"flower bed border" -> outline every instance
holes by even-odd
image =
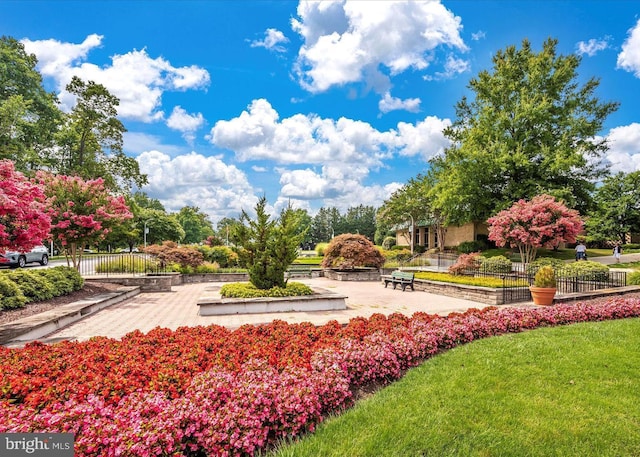
[[[478,339],[543,327],[635,317],[640,317],[640,299],[616,298],[603,303],[579,303],[540,308],[500,308],[471,309],[464,313],[451,313],[446,317],[417,313],[411,318],[399,314],[352,319],[344,328],[334,322],[318,328],[308,324],[290,324],[280,321],[261,326],[243,326],[234,334],[216,326],[180,329],[174,332],[157,328],[148,335],[132,332],[120,342],[107,339],[55,346],[32,344],[21,350],[0,349],[0,374],[5,400],[0,402],[0,433],[63,432],[76,434],[75,456],[133,456],[197,454],[218,455],[251,455],[283,438],[294,437],[312,430],[323,418],[352,404],[354,392],[370,384],[385,384],[400,378],[406,370],[443,351]],[[69,378],[82,395],[60,403],[45,400],[62,381],[60,376],[48,381],[35,372],[54,364],[65,372],[75,366],[77,375],[91,374],[85,382],[97,381],[91,367],[70,365],[78,357],[97,366],[111,361],[118,364],[104,373],[109,383],[93,392]],[[135,369],[133,378],[124,371],[125,384],[118,384],[118,372],[134,369],[113,361],[119,357],[133,357],[132,351],[138,352],[138,362],[152,368],[152,374]],[[25,401],[5,401],[13,390],[28,394],[38,385],[43,391]],[[227,365],[225,350],[249,351],[235,368]],[[212,365],[201,359],[205,354],[217,356],[218,362]],[[143,375],[152,375],[150,385],[140,384]],[[311,341],[323,343],[310,352]],[[162,356],[175,362],[161,364]],[[181,373],[179,369],[191,368],[191,372]],[[134,383],[144,386],[136,389]]]

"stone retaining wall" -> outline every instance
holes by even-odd
[[[421,291],[469,300],[490,305],[499,305],[503,304],[503,295],[501,289],[479,287],[466,285],[423,280],[419,279],[414,279],[414,290]]]
[[[368,270],[341,271],[329,269],[323,269],[323,276],[330,279],[334,280],[345,281],[380,281],[381,276],[379,270],[374,269]]]

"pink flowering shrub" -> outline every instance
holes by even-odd
[[[605,303],[577,303],[538,308],[497,308],[471,309],[463,313],[452,313],[446,317],[417,313],[410,318],[397,314],[389,316],[375,315],[368,319],[356,318],[342,329],[334,322],[321,327],[290,325],[280,321],[264,326],[244,326],[237,334],[215,327],[182,328],[176,331],[158,329],[145,336],[136,331],[122,339],[129,345],[109,347],[116,342],[105,338],[84,343],[49,346],[35,345],[42,357],[34,361],[29,350],[0,349],[0,385],[4,391],[20,390],[17,386],[48,386],[37,402],[0,400],[0,432],[70,432],[75,434],[75,452],[77,456],[170,456],[189,455],[228,456],[251,455],[283,438],[311,432],[324,417],[350,406],[355,392],[371,383],[386,383],[399,378],[405,370],[444,350],[482,338],[548,326],[634,317],[640,317],[640,299],[615,298]],[[112,380],[107,384],[94,384],[90,370],[84,370],[88,387],[76,386],[73,397],[65,401],[43,401],[51,388],[41,369],[39,376],[32,376],[42,364],[65,364],[64,357],[75,352],[87,363],[102,363],[120,353],[156,355],[166,348],[175,355],[174,370],[200,359],[189,372],[184,367],[175,372],[167,369],[168,359],[156,358],[152,368],[128,366],[130,379],[156,376],[155,370],[163,372],[162,379],[174,375],[173,382],[136,383],[137,390],[126,391]],[[243,354],[252,353],[244,362],[229,364],[204,362],[204,354],[193,350],[204,344],[209,352],[239,357],[236,352],[227,352],[225,344],[231,344]],[[176,387],[178,372],[190,377],[186,387]],[[28,364],[28,372],[21,376],[9,366]],[[190,348],[186,357],[177,350],[188,340]],[[312,351],[304,352],[318,338],[324,342]],[[276,355],[286,353],[286,361]],[[90,352],[97,345],[101,352]],[[64,378],[58,377],[56,382],[65,383]],[[252,349],[241,344],[245,339]],[[83,396],[76,393],[94,390]],[[292,359],[293,353],[305,355]]]
[[[480,267],[480,262],[479,258],[481,254],[478,252],[474,252],[476,253],[461,254],[456,261],[456,263],[450,266],[448,270],[450,274],[457,275],[461,275],[465,274],[470,271],[478,270]]]

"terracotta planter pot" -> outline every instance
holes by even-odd
[[[537,305],[548,306],[553,304],[554,297],[556,293],[556,288],[546,288],[540,287],[530,286],[530,291],[532,296],[533,302]]]

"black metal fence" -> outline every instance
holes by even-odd
[[[557,295],[563,295],[588,292],[603,289],[627,286],[626,271],[601,270],[579,273],[563,267],[555,269]],[[538,267],[514,263],[511,267],[511,271],[499,271],[481,266],[478,270],[472,270],[467,273],[479,277],[490,277],[503,279],[503,302],[507,304],[532,300],[529,288],[533,283]]]
[[[140,253],[118,253],[116,254],[85,254],[82,259],[80,265],[80,272],[82,276],[88,276],[101,275],[105,276],[128,275],[139,275],[139,276],[165,273],[169,270],[155,258],[146,254]]]
[[[459,256],[458,254],[445,252],[445,253],[440,252],[428,254],[427,256],[433,266],[437,266],[437,270],[447,270],[448,268],[456,263]]]

